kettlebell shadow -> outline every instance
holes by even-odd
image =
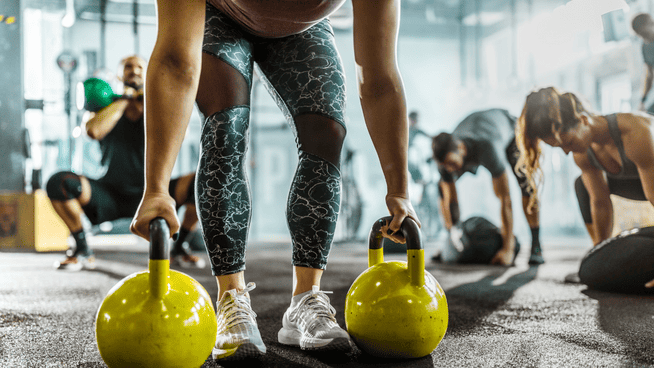
[[[489,270],[490,274],[475,282],[464,284],[454,288],[445,290],[450,311],[448,332],[450,336],[462,335],[471,333],[480,326],[487,317],[502,306],[514,295],[515,291],[534,280],[537,275],[539,265],[533,265],[521,272],[505,278],[507,272],[515,272],[515,268],[505,269],[499,269],[494,266],[481,266],[475,265],[470,267],[477,269],[484,267]],[[454,265],[450,268],[462,271],[468,267],[461,265]],[[449,272],[449,267],[438,267],[442,271]]]

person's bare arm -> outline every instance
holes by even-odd
[[[512,264],[514,256],[515,242],[513,231],[513,224],[512,203],[510,195],[510,191],[507,172],[505,170],[501,175],[492,179],[494,192],[500,201],[501,219],[501,233],[503,242],[502,247],[497,253],[491,261],[491,264],[510,265]]]
[[[652,120],[649,116],[632,114],[619,114],[620,121],[626,122],[627,129],[621,129],[626,155],[637,167],[646,198],[654,205],[654,138],[652,132]]]
[[[441,180],[439,184],[442,194],[440,201],[441,213],[443,214],[443,218],[444,224],[447,230],[450,230],[458,221],[458,213],[452,213],[454,212],[458,212],[458,199],[457,195],[456,186],[454,182],[446,182]],[[453,211],[453,206],[457,207],[455,211]]]
[[[626,120],[626,124],[628,131],[622,136],[627,156],[637,167],[645,195],[649,202],[654,205],[654,147],[652,130],[654,121],[649,116],[645,116],[634,114],[619,114],[619,121]],[[654,280],[652,280],[644,285],[648,288],[654,288]]]
[[[408,167],[408,123],[403,83],[398,69],[396,57],[396,47],[399,24],[400,0],[352,0],[354,17],[353,28],[355,60],[357,67],[359,94],[366,124],[381,164],[387,186],[386,204],[393,218],[390,227],[392,231],[398,230],[405,217],[410,217],[420,224],[409,200],[408,187],[409,180]]]
[[[129,103],[129,99],[119,99],[102,109],[94,113],[92,113],[90,119],[85,124],[85,129],[88,136],[93,139],[99,141],[112,131],[124,113]]]
[[[179,225],[175,211],[175,203],[168,193],[168,187],[172,170],[184,137],[196,97],[201,67],[201,50],[203,38],[206,1],[202,0],[157,0],[157,39],[149,62],[146,80],[145,99],[146,148],[145,153],[145,188],[144,197],[131,227],[133,232],[147,239],[149,235],[149,222],[156,217],[164,217],[171,228],[171,234],[177,232]]]
[[[586,154],[574,154],[574,159],[577,165],[582,171],[581,179],[589,194],[592,220],[589,231],[594,245],[596,245],[610,237],[613,226],[613,208],[607,181],[604,172],[591,164]]]
[[[646,63],[645,80],[645,81],[643,89],[643,94],[642,96],[640,109],[645,111],[646,107],[644,104],[644,102],[648,95],[652,87],[653,82],[654,78],[654,69],[651,65],[647,64]]]

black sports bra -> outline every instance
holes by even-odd
[[[587,155],[592,164],[596,167],[606,172],[607,176],[614,179],[632,179],[639,178],[639,174],[636,166],[626,155],[620,131],[618,127],[617,118],[615,114],[605,116],[608,123],[609,132],[614,142],[618,149],[622,163],[621,170],[617,173],[614,174],[610,172],[604,167],[602,165],[597,158],[592,148],[588,148]]]

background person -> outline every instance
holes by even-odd
[[[634,200],[647,201],[654,204],[654,154],[653,117],[643,113],[623,113],[600,115],[593,112],[573,93],[560,93],[556,88],[548,87],[529,94],[517,126],[517,140],[521,155],[519,165],[534,188],[540,179],[540,140],[553,147],[559,147],[567,154],[572,152],[575,163],[581,170],[581,175],[575,181],[575,189],[579,203],[579,208],[594,246],[611,237],[614,214],[610,194]],[[538,193],[532,192],[532,203]],[[649,283],[647,287],[653,287],[654,283]]]
[[[544,264],[539,235],[539,214],[537,206],[528,209],[529,198],[535,198],[530,195],[532,190],[523,176],[517,175],[514,170],[517,162],[519,153],[516,146],[514,129],[516,119],[505,110],[499,109],[491,109],[473,113],[468,116],[450,133],[443,132],[434,137],[432,142],[433,156],[438,164],[441,177],[439,185],[441,197],[441,209],[445,226],[449,230],[459,222],[459,210],[456,180],[466,173],[476,174],[480,165],[484,167],[491,173],[494,192],[500,201],[501,221],[502,247],[492,259],[491,264],[509,265],[513,263],[515,243],[513,228],[513,215],[506,161],[514,173],[521,187],[523,209],[532,233],[532,243],[529,264]]]
[[[107,168],[106,173],[100,179],[90,179],[72,172],[60,172],[53,175],[48,181],[46,189],[55,210],[70,230],[77,247],[68,251],[67,258],[57,264],[58,269],[72,271],[95,267],[95,258],[87,243],[86,236],[82,222],[82,215],[86,215],[91,223],[95,225],[107,221],[134,216],[143,193],[144,181],[144,158],[143,89],[146,61],[138,56],[129,56],[122,60],[124,89],[122,97],[95,113],[91,113],[85,124],[87,135],[99,142],[102,154],[102,162]],[[193,192],[193,183],[195,174],[189,174],[171,182],[170,188],[171,194],[175,199],[176,208],[186,204],[185,218],[179,237],[172,249],[172,263],[186,267],[203,267],[204,260],[191,254],[188,248],[183,247],[184,238],[197,222]]]
[[[642,49],[642,53],[645,66],[645,74],[643,90],[639,109],[654,115],[654,103],[649,103],[649,106],[646,105],[649,93],[651,89],[654,78],[654,19],[648,13],[638,13],[632,20],[632,28],[637,35],[643,40]]]

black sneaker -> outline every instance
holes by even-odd
[[[172,250],[170,254],[170,266],[178,266],[182,268],[188,269],[192,268],[199,269],[203,269],[206,265],[205,261],[201,258],[192,254],[189,246],[185,242],[181,247]]]
[[[545,263],[542,253],[542,249],[539,245],[533,246],[532,244],[531,252],[528,263],[530,265],[539,265]]]
[[[581,281],[578,272],[574,272],[569,274],[564,277],[564,282],[570,284],[581,284]]]

